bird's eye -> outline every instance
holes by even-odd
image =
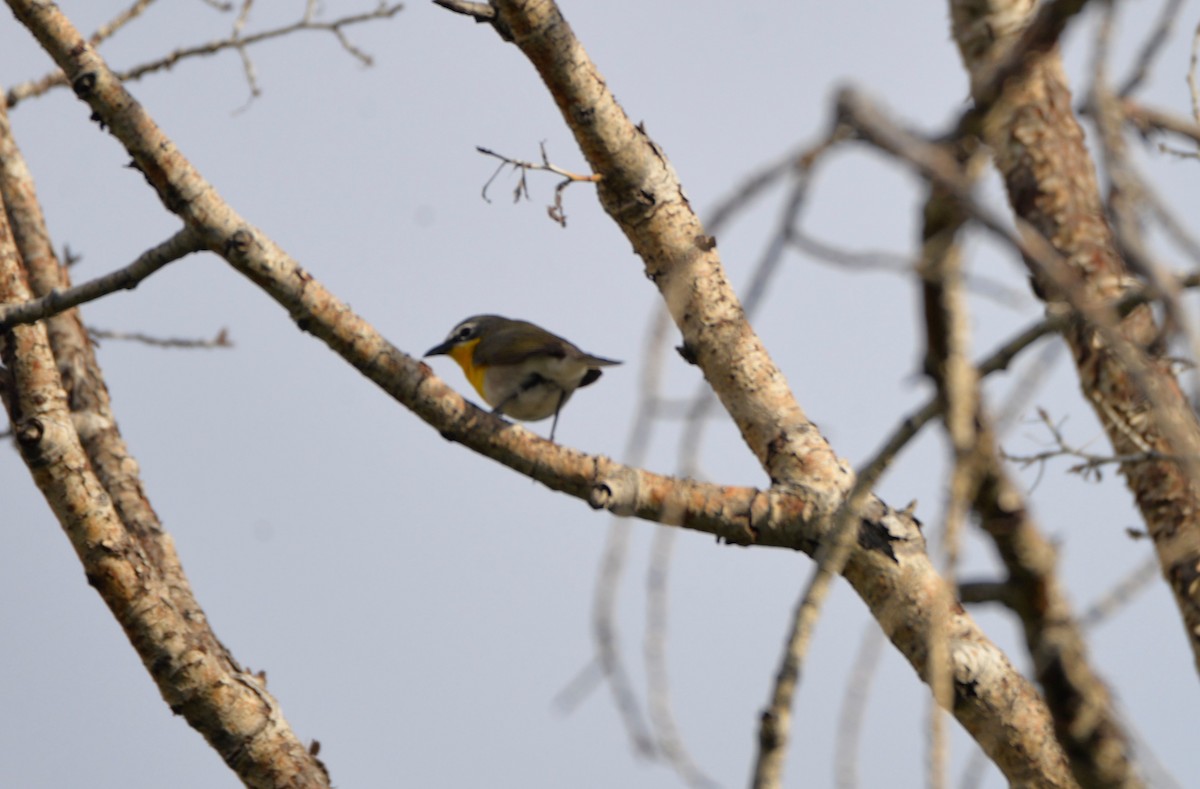
[[[458,340],[465,340],[471,337],[473,330],[473,326],[463,326],[456,332],[455,337]]]

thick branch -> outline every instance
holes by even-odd
[[[171,540],[163,530],[143,490],[136,462],[130,455],[114,420],[106,388],[87,335],[76,310],[60,312],[33,326],[22,326],[6,331],[13,391],[6,403],[24,455],[37,482],[74,545],[90,581],[116,616],[169,706],[202,732],[250,786],[326,786],[329,780],[324,768],[291,731],[260,677],[243,670],[218,640],[190,589]],[[56,260],[30,175],[13,138],[5,110],[0,105],[0,194],[18,254],[0,255],[8,267],[2,278],[8,286],[0,302],[38,303],[28,299],[69,285],[66,269]],[[187,245],[190,233],[184,230],[173,239]]]
[[[96,476],[76,432],[44,325],[14,327],[3,336],[3,362],[8,371],[6,404],[20,451],[39,487],[74,546],[90,582],[117,617],[169,705],[207,735],[249,786],[328,786],[328,779],[320,765],[296,738],[260,679],[243,671],[225,653],[191,637],[193,611],[181,606],[173,589],[150,554],[122,522],[111,498]],[[0,211],[0,303],[29,300],[30,294],[4,214]]]
[[[1145,458],[1121,467],[1156,545],[1164,575],[1174,593],[1195,660],[1200,665],[1200,487],[1195,478],[1195,464],[1158,459],[1144,453],[1153,452],[1160,458],[1195,458],[1200,447],[1200,427],[1172,371],[1170,360],[1157,353],[1139,353],[1137,367],[1131,365],[1131,348],[1152,351],[1160,333],[1149,308],[1134,309],[1120,321],[1115,339],[1110,328],[1083,321],[1065,333],[1074,355],[1082,389],[1098,415],[1117,454]],[[1058,51],[1053,49],[1031,57],[1020,75],[1011,79],[993,105],[983,126],[1016,215],[1044,236],[1066,263],[1082,300],[1093,305],[1119,297],[1132,280],[1105,219],[1092,161],[1077,122]],[[994,16],[1012,11],[1010,5],[951,0],[954,33],[977,88],[978,77],[1004,56],[1016,38],[1012,25],[994,29]],[[1032,268],[1043,293],[1058,297],[1042,270]]]
[[[714,242],[694,215],[663,152],[627,118],[554,4],[548,0],[494,0],[499,19],[543,79],[594,172],[601,176],[598,191],[602,204],[626,234],[664,298],[690,352],[772,481],[799,489],[818,517],[829,518],[843,503],[852,475],[795,401],[783,377],[748,324],[724,274]],[[944,617],[955,679],[955,714],[1015,784],[1071,785],[1063,756],[1052,739],[1049,716],[1034,692],[962,611],[925,556],[923,542],[905,537],[891,556],[882,551],[854,549],[844,572],[892,639],[920,673],[927,664],[928,637],[933,617]],[[1021,721],[1011,718],[1018,709]]]
[[[1010,79],[1026,75],[1030,67],[1043,55],[1055,48],[1068,22],[1087,5],[1088,0],[1050,0],[1041,4],[1034,14],[1037,4],[1029,0],[985,0],[969,8],[970,2],[953,0],[952,11],[959,12],[955,19],[956,30],[965,33],[957,38],[960,48],[978,65],[970,70],[975,108],[965,116],[960,130],[974,129],[999,97]],[[992,46],[998,38],[1007,42],[1005,46]]]
[[[54,7],[29,0],[7,0],[59,64],[80,97],[124,145],[163,201],[217,252],[281,303],[304,329],[313,333],[422,417],[454,438],[558,489],[580,496],[601,495],[595,502],[639,517],[654,517],[668,491],[683,504],[670,507],[686,525],[765,540],[753,528],[773,521],[750,508],[756,501],[769,517],[772,503],[794,500],[805,518],[783,522],[783,535],[813,527],[809,516],[828,516],[838,503],[851,475],[795,404],[782,378],[742,319],[736,300],[721,301],[729,291],[710,239],[703,234],[662,154],[625,119],[557,13],[531,19],[526,12],[550,13],[552,6],[500,6],[519,40],[547,75],[566,64],[580,79],[568,87],[551,77],[552,91],[578,126],[582,147],[601,180],[602,198],[638,246],[712,380],[720,363],[730,362],[729,381],[714,381],[771,477],[802,492],[743,497],[743,518],[731,523],[718,489],[691,484],[657,485],[656,478],[614,473],[618,465],[546,443],[466,404],[419,363],[394,349],[268,239],[225,205]],[[1045,709],[1034,691],[956,603],[929,564],[915,521],[873,499],[845,573],[871,607],[884,629],[915,666],[923,666],[931,615],[944,612],[954,665],[956,714],[1014,782],[1071,785]],[[720,523],[684,514],[722,512]]]
[[[547,0],[532,2],[497,2],[493,4],[516,44],[535,66],[561,111],[594,173],[601,176],[597,189],[603,206],[629,238],[644,263],[646,274],[655,282],[696,361],[772,482],[805,487],[808,496],[822,499],[822,511],[833,512],[853,480],[848,464],[838,458],[795,400],[784,377],[746,321],[742,307],[724,274],[715,240],[708,236],[683,194],[678,178],[658,146],[627,117],[555,5]]]

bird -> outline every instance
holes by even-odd
[[[530,322],[489,314],[467,317],[454,326],[444,341],[427,351],[424,356],[448,355],[461,367],[468,380],[496,415],[504,415],[520,421],[537,421],[554,416],[549,440],[553,442],[559,413],[576,389],[592,384],[601,376],[603,367],[619,365],[619,361],[586,353],[570,342]]]

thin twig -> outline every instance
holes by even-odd
[[[601,681],[607,680],[622,721],[637,754],[648,757],[657,754],[654,734],[644,717],[622,657],[617,636],[617,603],[619,587],[628,556],[631,525],[629,519],[613,517],[595,582],[592,609],[592,632],[596,655],[556,697],[555,706],[567,713],[579,705]],[[659,308],[648,330],[640,370],[640,396],[622,454],[632,463],[640,465],[649,448],[662,376],[667,334],[670,324],[668,312]]]
[[[265,41],[301,31],[322,31],[334,33],[347,51],[366,65],[371,65],[371,59],[355,48],[347,48],[344,37],[341,33],[342,28],[366,22],[390,18],[405,8],[402,3],[387,5],[381,3],[377,8],[369,12],[345,16],[328,22],[321,22],[306,18],[294,23],[236,38],[229,37],[202,44],[179,48],[164,56],[115,73],[120,80],[127,82],[137,80],[148,74],[170,69],[180,61],[199,56],[213,55],[228,49],[240,49]],[[65,85],[65,78],[60,70],[37,80],[15,85],[6,92],[6,103],[10,108],[23,100],[42,94],[51,89]]]
[[[227,330],[223,328],[211,339],[189,338],[162,338],[138,332],[122,332],[98,329],[89,326],[88,331],[89,336],[95,340],[103,339],[138,342],[154,347],[194,349],[225,349],[233,347],[233,343],[229,338]]]
[[[244,73],[249,89],[249,94],[246,101],[235,113],[239,113],[249,108],[262,92],[258,82],[257,72],[248,50],[242,42],[242,35],[249,18],[250,13],[254,0],[243,0],[241,8],[235,20],[229,39],[235,42],[235,48],[242,63]],[[301,22],[309,22],[311,18],[312,5],[310,1]]]
[[[1152,554],[1102,596],[1091,604],[1080,616],[1078,620],[1080,627],[1087,629],[1094,628],[1110,618],[1121,608],[1129,604],[1139,592],[1145,589],[1161,573],[1160,564],[1156,556]]]
[[[975,365],[981,378],[1006,369],[1021,352],[1044,337],[1055,334],[1068,326],[1071,319],[1068,315],[1060,314],[1035,323],[1015,335],[999,346]],[[897,454],[919,433],[921,429],[942,412],[942,405],[935,395],[903,418],[882,445],[878,453],[893,456]],[[1118,314],[1124,314],[1136,306],[1149,300],[1149,294],[1145,290],[1127,293],[1114,307]],[[1192,288],[1200,286],[1200,275],[1191,274],[1180,278],[1181,286]]]
[[[1197,67],[1200,60],[1200,23],[1194,31],[1187,80],[1191,99],[1193,119],[1200,123],[1200,84],[1197,79]]]
[[[866,626],[848,677],[835,733],[835,778],[838,789],[856,789],[859,784],[857,768],[859,742],[861,738],[866,707],[870,697],[870,686],[883,653],[884,636],[877,622],[871,620]]]
[[[712,789],[719,785],[701,770],[687,750],[682,737],[676,725],[669,694],[668,670],[665,651],[668,620],[668,572],[677,529],[657,528],[655,532],[647,576],[647,615],[645,629],[644,649],[646,658],[649,712],[659,752],[673,767],[687,785],[701,789]]]
[[[838,125],[832,132],[813,144],[786,155],[764,166],[749,176],[725,198],[710,210],[705,226],[710,234],[717,235],[736,214],[745,209],[760,195],[781,178],[789,174],[810,173],[818,162],[841,142],[849,138],[850,129]]]
[[[1154,108],[1127,98],[1122,100],[1121,107],[1124,116],[1143,136],[1147,136],[1153,131],[1167,132],[1188,139],[1200,147],[1200,122],[1172,113]]]
[[[1017,464],[1024,468],[1043,464],[1052,459],[1063,457],[1072,457],[1083,461],[1068,468],[1068,472],[1097,482],[1102,480],[1102,466],[1129,464],[1151,461],[1169,461],[1186,462],[1184,458],[1178,457],[1155,451],[1148,451],[1118,455],[1104,455],[1088,452],[1082,448],[1071,445],[1062,434],[1061,427],[1053,422],[1048,413],[1040,407],[1038,413],[1041,422],[1051,434],[1053,448],[1029,455],[1017,455],[1002,453],[1003,459]]]
[[[1040,385],[1049,373],[1053,365],[1061,356],[1065,350],[1065,345],[1060,343],[1052,343],[1047,345],[1019,370],[1008,388],[1009,394],[995,410],[991,419],[997,436],[1003,435],[1029,411],[1031,404],[1036,398]]]
[[[861,470],[843,505],[833,517],[832,526],[822,540],[814,557],[815,567],[793,613],[789,631],[768,706],[761,714],[758,733],[758,747],[751,786],[755,789],[778,789],[782,784],[782,769],[790,732],[791,712],[795,691],[800,679],[817,620],[833,582],[840,574],[855,544],[863,508],[870,499],[872,490],[891,463],[894,456],[886,445]]]
[[[168,264],[204,248],[201,238],[189,227],[184,227],[170,238],[145,252],[127,266],[65,290],[56,290],[43,297],[26,302],[0,307],[0,330],[16,325],[30,323],[55,315],[84,303],[95,300],[119,290],[136,288],[143,280]]]
[[[112,36],[122,28],[142,14],[155,0],[136,0],[133,4],[119,13],[116,17],[100,27],[89,37],[89,42],[92,46],[96,46]]]
[[[562,193],[571,183],[580,182],[597,183],[602,177],[597,174],[582,175],[564,169],[549,162],[544,140],[540,145],[542,160],[541,164],[531,162],[506,156],[481,146],[475,146],[478,152],[501,160],[501,164],[484,185],[481,195],[485,201],[490,202],[486,192],[497,176],[508,166],[519,172],[519,179],[514,191],[514,202],[518,202],[523,197],[529,200],[529,194],[526,173],[530,171],[544,171],[553,173],[565,179],[555,187],[555,200],[553,205],[547,207],[548,215],[562,227],[566,227],[566,217],[563,206]]]
[[[657,753],[653,735],[645,720],[626,667],[621,657],[615,616],[616,600],[628,550],[631,523],[626,519],[616,519],[613,523],[597,577],[593,599],[592,629],[596,652],[595,660],[607,681],[619,714],[636,753],[644,757],[654,757]]]
[[[1135,60],[1130,74],[1117,91],[1119,97],[1126,98],[1142,85],[1148,76],[1153,62],[1164,50],[1164,45],[1172,30],[1182,4],[1182,0],[1167,0],[1153,30],[1144,42]]]

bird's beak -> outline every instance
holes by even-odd
[[[446,341],[428,350],[423,356],[427,357],[435,355],[443,355],[447,354],[454,344],[452,341]]]

